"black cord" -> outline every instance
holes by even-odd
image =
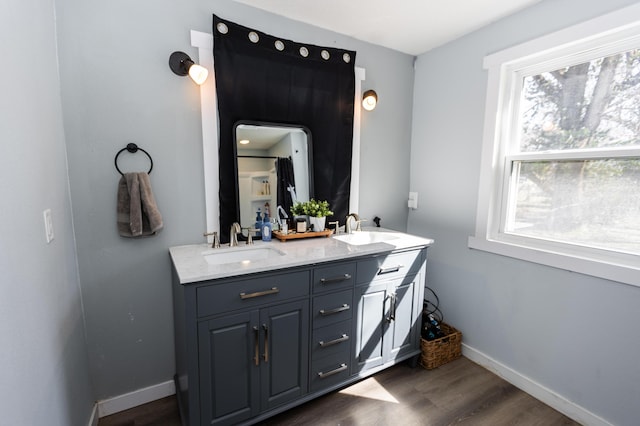
[[[424,298],[423,309],[423,313],[427,315],[433,315],[439,322],[443,322],[443,314],[439,307],[439,299],[437,295],[434,290],[427,286],[425,286],[425,289],[429,290],[433,295],[435,299],[435,304],[427,299],[426,297]],[[432,308],[429,308],[431,304]]]

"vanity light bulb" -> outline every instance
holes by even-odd
[[[204,83],[208,76],[208,70],[202,66],[197,64],[193,64],[188,71],[189,75],[196,84],[201,85]]]
[[[362,104],[364,109],[368,111],[369,111],[373,110],[376,106],[377,102],[377,96],[376,92],[372,90],[369,90],[364,93]]]
[[[250,141],[246,139],[243,139],[238,142],[242,145],[246,145],[250,143]]]

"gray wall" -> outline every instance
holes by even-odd
[[[409,188],[409,156],[413,83],[413,57],[268,14],[228,0],[194,0],[179,2],[167,0],[111,1],[85,0],[57,0],[56,4],[65,131],[67,139],[71,193],[76,232],[80,278],[84,300],[90,370],[96,394],[99,399],[121,394],[172,379],[174,368],[170,266],[168,247],[176,245],[204,242],[205,222],[199,88],[188,79],[175,76],[168,68],[168,58],[172,51],[182,50],[196,58],[197,50],[190,47],[190,29],[210,32],[213,13],[242,24],[290,39],[321,45],[342,47],[358,51],[356,65],[366,68],[367,76],[364,88],[376,88],[380,97],[378,109],[363,116],[362,143],[362,182],[360,212],[363,217],[382,216],[384,226],[405,230],[407,221],[406,194]],[[115,153],[132,140],[153,155],[154,165],[151,180],[166,228],[158,235],[144,240],[124,240],[116,234],[115,200],[118,175],[113,165]],[[145,157],[127,154],[129,170],[148,168]]]
[[[440,296],[446,320],[461,330],[465,343],[616,425],[636,425],[640,414],[640,343],[637,326],[640,322],[640,288],[630,286],[478,251],[467,249],[467,237],[474,234],[487,75],[482,68],[482,59],[486,55],[635,2],[626,0],[548,0],[440,48],[418,57],[415,81],[410,188],[420,192],[421,209],[409,213],[409,232],[436,238],[436,244],[430,251],[428,282]]]
[[[0,11],[0,55],[3,59],[0,75],[0,261],[2,295],[0,299],[0,363],[2,370],[0,381],[1,423],[8,425],[87,425],[94,400],[90,386],[72,221],[56,53],[53,1],[43,0],[3,0]],[[47,208],[52,209],[55,238],[50,244],[46,244],[42,211]]]

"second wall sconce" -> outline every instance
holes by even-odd
[[[204,67],[195,63],[186,53],[178,51],[172,53],[169,59],[169,65],[171,70],[176,74],[180,76],[184,76],[189,75],[194,82],[199,85],[203,84],[207,78],[208,74],[208,70]]]
[[[378,98],[377,93],[373,90],[368,90],[364,92],[363,97],[362,104],[364,109],[368,111],[372,110],[376,107]]]

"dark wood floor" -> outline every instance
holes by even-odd
[[[461,358],[439,368],[428,371],[419,367],[413,369],[404,364],[393,367],[340,391],[329,394],[269,419],[263,425],[267,426],[284,425],[290,426],[297,425],[381,425],[405,426],[416,425],[440,426],[457,424],[468,425],[536,425],[545,426],[578,424],[570,419],[465,358]],[[100,419],[98,426],[180,426],[175,397],[168,397],[130,410]]]

